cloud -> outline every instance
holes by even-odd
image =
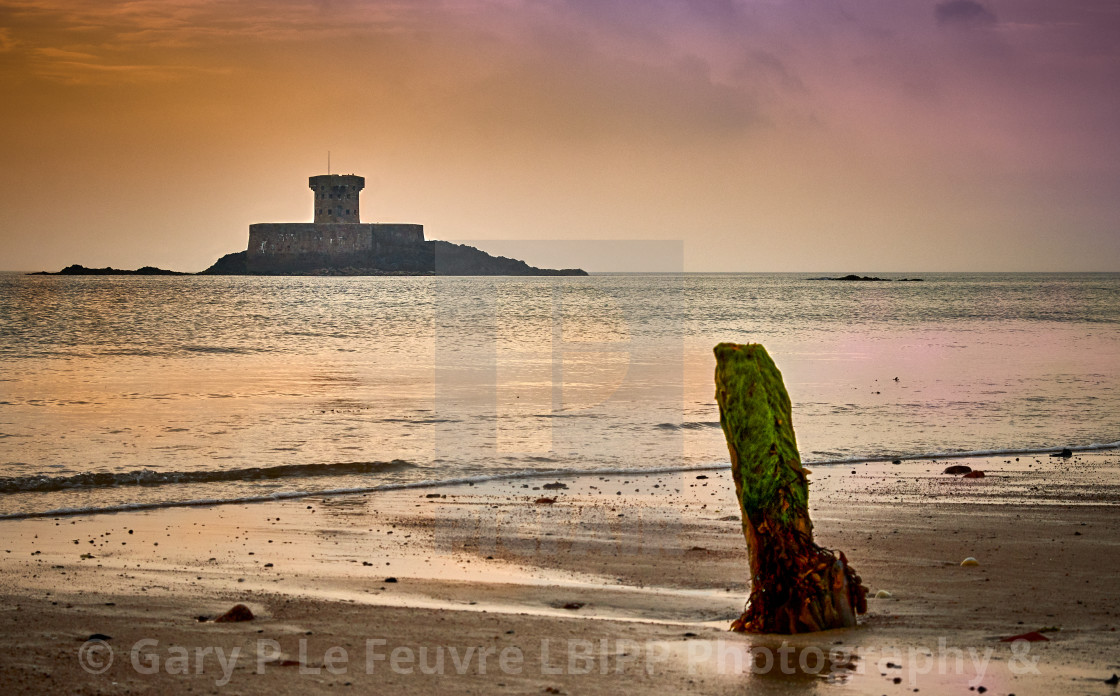
[[[950,0],[941,3],[936,6],[934,11],[938,24],[942,26],[987,27],[995,24],[997,20],[995,14],[981,4],[972,0]]]
[[[224,74],[238,67],[239,54],[283,44],[309,45],[360,35],[385,36],[417,25],[417,13],[390,3],[368,4],[352,0],[338,0],[324,3],[307,0],[246,0],[234,4],[220,0],[111,0],[85,5],[63,0],[0,0],[0,53],[16,54],[18,59],[0,67],[0,76],[36,77],[60,84],[102,85],[174,81],[196,75]]]
[[[48,40],[75,38],[97,41],[108,47],[156,47],[197,46],[217,38],[237,40],[287,41],[350,35],[364,31],[385,31],[404,26],[417,26],[423,17],[421,12],[397,3],[363,3],[356,0],[341,0],[337,2],[313,2],[306,0],[246,0],[232,4],[223,0],[108,0],[84,5],[65,0],[0,0],[0,14],[23,31]]]
[[[512,56],[486,75],[469,81],[470,98],[453,107],[460,112],[459,119],[507,139],[517,133],[532,139],[547,133],[549,140],[567,142],[662,142],[674,138],[736,137],[758,126],[762,120],[750,91],[713,79],[709,62],[693,54],[658,63],[615,58],[588,44],[541,38],[532,53]]]
[[[17,42],[13,37],[10,29],[5,27],[0,27],[0,53],[3,53],[11,51],[15,48]]]
[[[212,74],[218,71],[204,71],[189,67],[148,64],[107,64],[77,60],[55,60],[36,67],[36,74],[44,78],[68,85],[101,85],[108,86],[126,83],[149,82],[165,82],[201,72]]]
[[[784,89],[802,92],[806,89],[801,80],[781,58],[772,52],[764,51],[751,51],[740,63],[735,70],[735,77],[745,81],[752,80],[767,80],[775,83]]]
[[[32,50],[29,66],[35,75],[59,83],[73,85],[107,85],[144,82],[164,82],[199,73],[212,74],[220,71],[191,66],[122,60],[110,61],[95,53],[64,48],[45,47]]]
[[[34,52],[41,57],[54,60],[75,61],[89,61],[96,60],[96,56],[90,53],[50,47],[36,49]]]

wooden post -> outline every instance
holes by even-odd
[[[792,425],[790,400],[779,371],[762,345],[722,343],[716,346],[716,398],[731,460],[733,478],[749,553],[751,592],[745,612],[732,625],[732,631],[791,634],[855,626],[857,614],[866,612],[866,589],[844,555],[815,545],[808,507],[808,470],[802,468]]]

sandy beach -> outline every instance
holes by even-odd
[[[746,553],[729,471],[542,478],[264,503],[4,521],[0,573],[0,688],[6,693],[302,693],[309,692],[579,694],[655,689],[660,693],[873,693],[1110,694],[1116,689],[1105,681],[1120,670],[1120,572],[1119,455],[1112,450],[1060,459],[1035,455],[826,466],[811,474],[811,504],[818,542],[845,552],[875,597],[856,629],[795,636],[740,635],[726,631],[747,598]],[[232,624],[212,621],[239,602],[252,609],[254,620]],[[941,473],[951,463],[985,471],[985,478],[966,479]],[[1047,640],[1013,643],[1001,639],[1034,632]]]

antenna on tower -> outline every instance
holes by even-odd
[[[328,149],[328,176],[330,173],[330,152]]]

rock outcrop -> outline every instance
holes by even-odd
[[[896,279],[873,276],[862,276],[853,274],[837,277],[823,277],[811,278],[810,280],[852,281],[893,282],[922,282],[922,278],[900,278]]]
[[[342,254],[307,253],[276,255],[250,255],[247,250],[225,255],[201,274],[209,275],[453,275],[458,276],[481,275],[530,276],[586,276],[586,272],[580,269],[542,269],[513,258],[491,255],[474,247],[437,240],[399,243],[385,248],[355,251]]]
[[[187,273],[168,270],[150,266],[145,266],[135,270],[117,269],[112,267],[96,268],[89,268],[76,263],[56,272],[43,271],[29,274],[30,275],[191,275]]]

